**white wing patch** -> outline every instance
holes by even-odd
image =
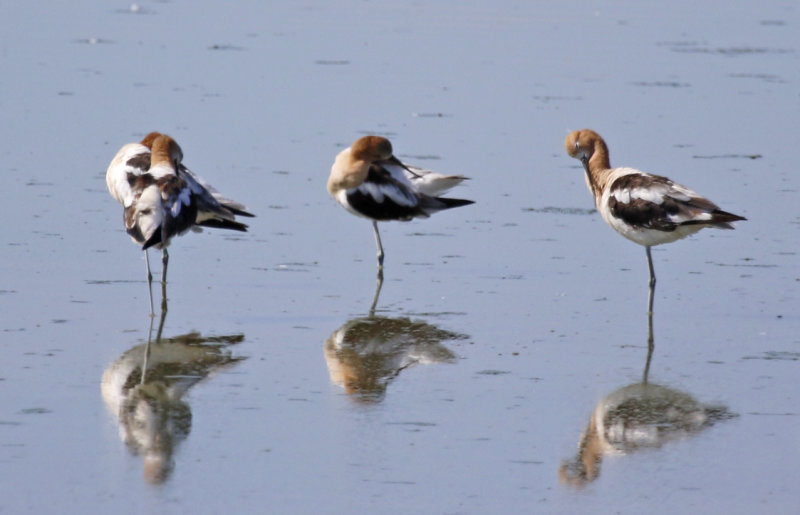
[[[643,188],[635,188],[625,191],[628,197],[626,203],[630,202],[630,199],[641,199],[659,205],[663,203],[666,196],[670,196],[670,190],[669,185],[661,183],[654,183],[651,187]]]
[[[380,166],[389,172],[389,173],[394,180],[410,188],[414,187],[411,181],[411,177],[414,177],[409,172],[400,166],[391,163],[385,162],[379,162]]]
[[[190,206],[192,199],[192,193],[190,188],[186,187],[181,190],[175,202],[171,205],[170,211],[173,217],[177,217],[180,213],[183,206]]]
[[[357,189],[372,198],[376,203],[380,204],[385,202],[387,198],[396,204],[409,207],[413,207],[417,205],[418,201],[417,197],[409,189],[400,187],[393,184],[377,184],[369,182],[365,182]]]

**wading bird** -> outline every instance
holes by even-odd
[[[443,175],[402,163],[393,154],[392,145],[388,139],[377,136],[364,136],[338,154],[332,167],[327,186],[328,191],[336,201],[351,213],[372,220],[377,249],[378,270],[382,270],[384,255],[377,222],[394,220],[407,221],[417,217],[426,218],[437,211],[472,204],[471,200],[444,198],[438,196],[466,179],[459,175]]]
[[[248,226],[235,220],[236,215],[250,217],[254,216],[241,204],[226,198],[182,164],[183,154],[179,145],[169,136],[152,131],[139,143],[126,144],[117,153],[107,169],[106,178],[109,193],[124,206],[123,218],[126,231],[135,243],[140,244],[145,252],[151,312],[153,316],[152,277],[147,250],[151,247],[159,248],[162,252],[162,310],[166,309],[166,276],[169,257],[167,248],[172,237],[183,233],[190,229],[197,230],[202,227],[220,228],[246,232]]]
[[[565,140],[566,152],[572,157],[580,160],[584,166],[586,183],[594,197],[597,208],[605,222],[626,238],[645,247],[650,275],[650,290],[648,302],[648,313],[652,315],[654,290],[656,281],[651,254],[651,246],[672,242],[690,235],[706,227],[733,229],[732,223],[746,218],[721,210],[717,205],[688,188],[665,177],[647,173],[631,168],[611,168],[608,147],[600,135],[588,128],[570,133]]]

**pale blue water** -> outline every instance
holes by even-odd
[[[800,326],[798,311],[800,221],[794,143],[800,104],[800,43],[797,2],[424,2],[141,2],[133,13],[128,2],[12,2],[0,17],[3,202],[0,277],[0,512],[52,512],[505,513],[795,513],[798,506]],[[659,426],[665,438],[636,450],[600,443],[599,469],[581,488],[558,480],[561,464],[574,461],[596,406],[612,406],[640,380],[645,362],[647,273],[644,250],[616,235],[594,212],[580,166],[562,150],[568,131],[585,127],[599,131],[610,145],[612,164],[665,174],[749,219],[732,231],[708,231],[653,251],[656,269],[655,344],[649,377],[689,405],[722,407],[726,416],[702,418],[698,407],[678,423],[657,406],[630,419],[630,441],[645,442]],[[198,333],[153,353],[163,365],[144,388],[137,385],[136,360],[149,334],[143,257],[122,231],[120,206],[105,191],[104,170],[118,148],[152,130],[167,132],[181,142],[188,166],[257,214],[247,235],[213,232],[186,235],[172,244],[165,339]],[[324,191],[334,155],[365,132],[388,135],[403,160],[473,179],[452,193],[478,202],[419,222],[382,225],[387,270],[377,314],[388,319],[378,334],[391,343],[376,344],[357,332],[338,354],[326,346],[336,331],[368,315],[375,285],[375,253],[370,224],[345,213]],[[374,390],[347,394],[341,377],[359,377]],[[116,370],[115,398],[101,392],[101,380]],[[609,418],[613,435],[625,432]]]

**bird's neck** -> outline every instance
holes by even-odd
[[[334,196],[338,190],[345,190],[360,186],[366,179],[368,175],[370,163],[366,161],[354,159],[348,149],[338,155],[332,168],[328,183],[328,191]]]
[[[602,192],[605,188],[610,175],[610,162],[608,148],[601,140],[595,142],[594,148],[590,158],[584,162],[584,167],[586,174],[586,179],[587,185],[595,197],[596,201],[599,202]]]
[[[157,165],[162,165],[172,166],[172,159],[169,152],[168,148],[157,147],[152,150],[151,159],[151,167]]]

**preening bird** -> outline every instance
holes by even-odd
[[[474,203],[470,200],[447,198],[438,196],[466,179],[460,175],[444,175],[403,163],[393,155],[392,145],[388,139],[377,136],[366,136],[356,140],[352,146],[345,149],[336,156],[327,185],[328,191],[335,200],[351,213],[372,220],[377,249],[378,268],[382,270],[384,254],[377,223],[390,220],[406,221],[416,218],[426,218],[435,212]]]
[[[605,222],[626,238],[645,247],[650,275],[650,295],[648,303],[648,312],[652,313],[654,288],[656,281],[650,250],[652,246],[672,242],[690,235],[706,227],[733,229],[731,222],[746,220],[744,217],[721,210],[717,205],[688,188],[662,176],[650,174],[631,168],[611,168],[608,148],[602,137],[592,130],[586,129],[570,133],[565,140],[566,153],[581,161],[584,167],[586,183],[594,197],[597,208]]]
[[[167,269],[169,257],[167,249],[172,237],[182,234],[190,229],[198,230],[202,227],[220,228],[246,232],[248,226],[236,220],[236,216],[252,217],[244,205],[225,197],[182,164],[183,152],[175,140],[169,136],[153,131],[139,143],[126,144],[116,153],[107,170],[106,179],[109,192],[124,207],[123,218],[126,231],[135,243],[140,244],[145,252],[151,311],[153,315],[152,278],[147,250],[152,246],[162,250],[162,294],[165,290]],[[162,307],[166,306],[165,296],[162,300]]]

